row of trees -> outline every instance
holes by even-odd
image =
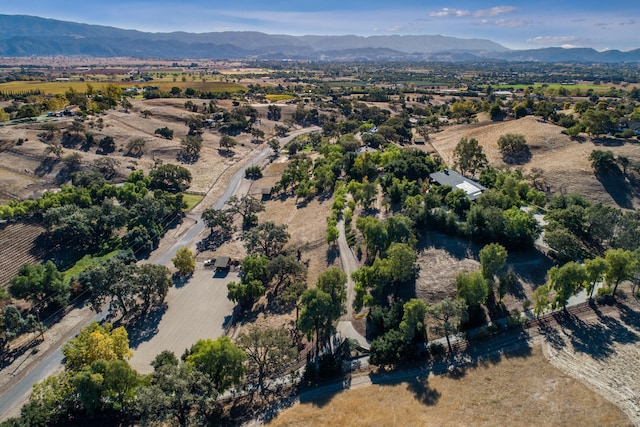
[[[598,289],[598,296],[615,295],[619,286],[623,281],[632,280],[634,285],[634,293],[638,283],[637,277],[640,272],[640,254],[636,251],[632,251],[621,249],[608,249],[604,256],[585,260],[584,265],[574,261],[568,262],[560,266],[554,266],[548,271],[549,283],[539,287],[534,291],[533,300],[535,314],[540,314],[550,307],[566,309],[569,298],[581,289],[585,290],[590,301],[598,284],[603,282],[605,286]]]

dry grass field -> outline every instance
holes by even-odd
[[[332,396],[324,396],[304,404],[299,404],[284,412],[268,425],[273,427],[302,426],[490,426],[603,426],[619,427],[632,425],[623,412],[615,406],[572,377],[558,370],[547,362],[540,347],[536,346],[528,353],[516,353],[485,361],[467,369],[460,378],[443,375],[391,384],[369,386],[351,390]]]
[[[640,206],[640,198],[629,194],[626,200],[621,200],[624,196],[617,193],[615,188],[607,187],[607,183],[599,181],[594,174],[588,158],[592,150],[612,150],[616,156],[625,155],[633,162],[640,162],[640,151],[637,144],[614,139],[603,139],[585,138],[579,141],[561,133],[563,128],[547,122],[543,122],[540,118],[529,116],[516,120],[501,122],[493,122],[486,115],[480,114],[478,123],[457,125],[444,127],[442,131],[430,135],[430,142],[424,149],[434,148],[448,165],[453,165],[453,150],[462,137],[475,138],[481,144],[490,164],[499,167],[506,167],[498,150],[497,142],[500,136],[509,133],[524,135],[532,155],[531,160],[525,164],[520,166],[526,176],[533,168],[541,168],[544,172],[544,178],[551,192],[577,192],[583,194],[589,199],[626,208],[636,208]]]
[[[429,232],[420,242],[417,263],[420,267],[415,290],[416,296],[430,303],[435,303],[446,297],[455,297],[455,277],[460,272],[470,272],[479,271],[480,265],[478,252],[482,249],[482,245],[455,238],[436,232]],[[517,284],[509,289],[503,300],[505,307],[509,310],[516,308],[522,311],[522,301],[527,298],[531,298],[534,289],[547,282],[546,272],[552,265],[552,260],[535,250],[523,253],[511,252],[507,260],[506,268],[512,268],[516,274]]]
[[[595,362],[575,358],[574,353],[548,353],[554,364],[573,367],[564,374],[545,361],[541,349],[535,346],[530,354],[509,356],[469,368],[461,379],[434,375],[426,380],[368,387],[298,406],[282,414],[272,425],[363,425],[368,426],[453,425],[625,426],[631,424],[621,411],[572,377],[582,378],[578,365],[587,366],[595,372],[607,362],[616,363],[618,375],[624,375],[624,364],[637,364],[637,343],[614,349],[624,355],[617,363],[609,359]],[[596,201],[632,208],[640,206],[640,199],[632,195],[624,202],[593,174],[588,158],[592,149],[610,149],[617,155],[626,155],[634,162],[640,161],[640,152],[634,144],[585,138],[580,143],[561,133],[561,128],[532,117],[496,123],[481,115],[478,123],[443,127],[443,131],[432,134],[423,149],[436,151],[450,165],[454,147],[463,136],[478,139],[493,166],[505,167],[496,146],[499,136],[506,133],[524,134],[533,154],[531,160],[521,167],[526,175],[533,167],[544,169],[544,177],[552,192],[579,192]],[[112,156],[121,162],[118,170],[121,180],[136,167],[148,172],[157,160],[176,164],[180,141],[187,133],[185,118],[192,113],[184,109],[184,99],[158,100],[133,100],[131,112],[111,111],[101,116],[105,126],[102,130],[90,129],[98,140],[106,135],[115,137],[117,147]],[[57,178],[64,163],[56,161],[50,169],[44,169],[46,145],[38,138],[42,125],[23,124],[0,128],[0,202],[32,196],[60,185]],[[268,220],[287,225],[293,246],[302,248],[302,259],[309,265],[308,284],[312,287],[322,271],[339,261],[328,256],[325,239],[326,219],[331,211],[331,199],[315,199],[306,204],[296,205],[295,197],[275,196],[259,216],[260,221]],[[201,323],[207,337],[220,333],[223,320],[209,317],[209,300],[224,301],[219,311],[232,309],[224,297],[224,284],[213,293],[211,278],[201,271],[203,279],[172,290],[168,310],[146,337],[139,337],[135,365],[143,370],[158,351],[176,343],[190,311],[185,295],[190,294],[201,303]],[[416,296],[430,302],[453,295],[456,272],[478,270],[478,247],[434,232],[421,241],[418,261],[420,272],[415,291]],[[257,147],[248,135],[239,136],[232,157],[219,150],[219,135],[206,131],[199,161],[185,165],[194,177],[190,191],[208,196],[194,209],[197,213],[210,206],[226,186],[226,179]],[[548,261],[541,257],[512,254],[507,262],[518,271],[519,287],[504,298],[507,308],[521,308],[520,302],[537,286],[545,281]],[[262,301],[257,304],[253,322],[283,327],[293,321],[294,313],[271,313]],[[275,162],[265,170],[265,177],[251,184],[249,191],[272,186],[284,169],[285,162]],[[241,258],[247,253],[238,235],[211,254]],[[145,151],[140,158],[126,157],[126,142],[137,137],[146,139]],[[65,149],[65,154],[78,152],[87,166],[102,156],[93,150]],[[262,116],[260,127],[271,138],[274,124],[266,119],[266,105],[256,105]],[[153,131],[164,126],[175,129],[174,140],[160,139]],[[26,253],[31,249],[9,243],[3,245],[15,252]],[[283,118],[290,117],[295,106],[283,106]],[[69,127],[71,119],[56,121],[61,128]],[[218,106],[231,108],[231,101],[219,101]],[[143,109],[153,112],[147,119],[142,116]],[[190,343],[181,341],[176,344],[181,350]],[[22,145],[14,145],[19,138],[25,140]],[[624,382],[621,387],[639,387]],[[603,145],[603,142],[614,142],[619,145]],[[592,387],[605,393],[606,388]]]

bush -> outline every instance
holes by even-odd
[[[245,178],[250,179],[258,179],[262,178],[263,174],[261,169],[259,166],[255,165],[256,166],[251,166],[246,169],[245,172]]]
[[[613,296],[613,292],[612,288],[608,287],[599,287],[597,291],[597,295],[598,299],[605,299]]]
[[[446,356],[446,349],[444,345],[440,343],[434,342],[429,344],[428,348],[430,356],[435,359],[440,359]]]
[[[506,163],[515,164],[522,164],[527,162],[532,157],[524,135],[518,134],[504,134],[498,140],[498,147],[503,157],[503,159]]]
[[[159,128],[154,131],[154,134],[158,135],[169,140],[173,139],[173,137],[174,131],[171,129],[167,127],[162,127],[164,128]]]
[[[507,328],[514,328],[519,326],[523,324],[524,320],[521,316],[521,312],[517,309],[513,309],[510,313],[510,314],[507,318]]]

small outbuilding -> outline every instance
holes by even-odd
[[[230,257],[228,256],[219,256],[215,258],[215,261],[213,266],[216,271],[225,270],[229,269],[230,265]]]
[[[486,189],[485,187],[474,181],[463,176],[453,170],[445,169],[444,170],[430,174],[430,179],[434,182],[440,185],[446,185],[456,189],[462,189],[470,200],[474,200],[482,194]]]

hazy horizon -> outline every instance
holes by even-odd
[[[167,32],[182,31],[194,33],[226,31],[256,31],[271,34],[306,35],[439,35],[470,39],[487,39],[512,49],[533,49],[545,47],[590,47],[600,51],[611,49],[626,51],[640,48],[640,22],[635,17],[640,15],[640,4],[623,0],[612,0],[608,2],[585,0],[578,6],[571,0],[542,0],[521,5],[480,0],[449,1],[401,0],[392,5],[379,0],[364,1],[358,0],[347,1],[327,0],[319,4],[310,4],[287,0],[271,4],[252,0],[238,0],[228,5],[213,7],[210,2],[195,0],[180,2],[161,0],[111,0],[108,4],[91,0],[70,3],[45,0],[33,0],[27,3],[3,5],[2,13],[9,15],[28,15],[60,20],[152,32]]]

